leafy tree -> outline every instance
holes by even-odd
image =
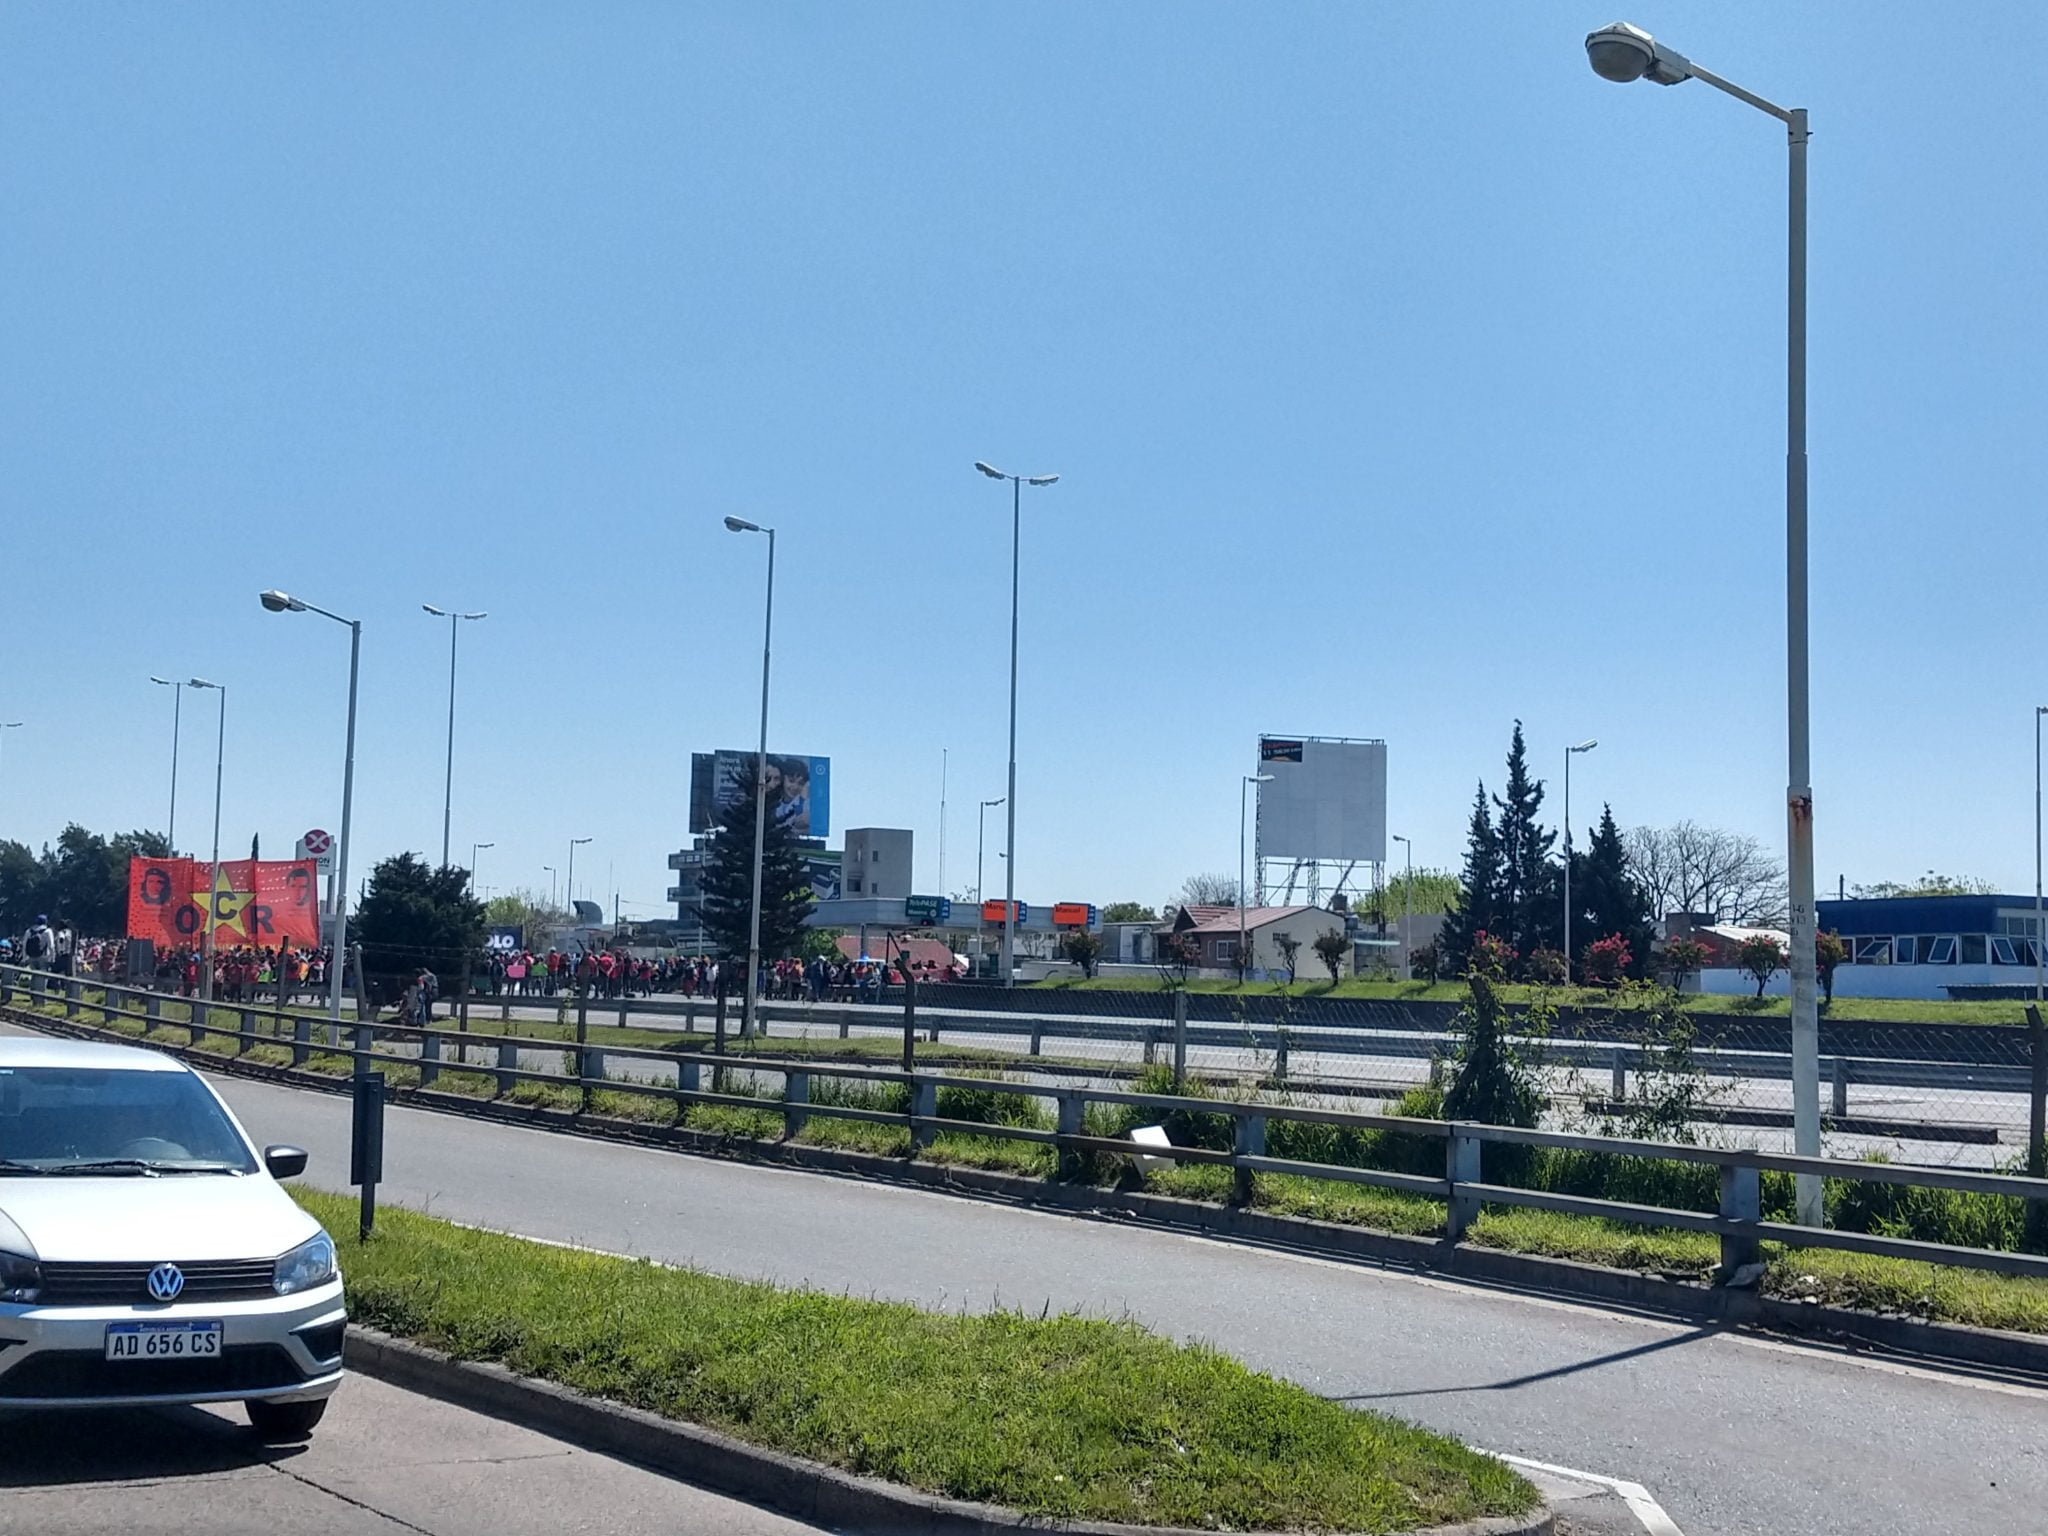
[[[1560,984],[1567,980],[1568,972],[1564,956],[1560,950],[1542,947],[1531,952],[1527,958],[1524,968],[1527,975],[1536,982],[1551,985]]]
[[[1786,952],[1779,940],[1770,934],[1754,933],[1742,941],[1737,952],[1738,967],[1757,982],[1757,996],[1761,998],[1770,979],[1779,971],[1785,968]]]
[[[1548,862],[1556,834],[1543,828],[1538,818],[1543,798],[1543,782],[1529,775],[1521,723],[1517,719],[1511,738],[1504,795],[1493,801],[1499,813],[1496,833],[1499,849],[1499,882],[1497,890],[1497,931],[1517,950],[1528,955],[1541,947],[1554,946],[1561,923],[1561,904],[1555,897],[1556,872]]]
[[[1495,899],[1500,883],[1500,845],[1490,816],[1487,792],[1482,780],[1478,786],[1468,829],[1468,842],[1458,901],[1445,907],[1446,918],[1439,943],[1444,965],[1454,973],[1466,967],[1477,936],[1494,928],[1497,914]]]
[[[1103,942],[1097,934],[1087,930],[1079,930],[1067,936],[1061,947],[1064,958],[1080,966],[1086,978],[1094,978],[1096,966],[1103,949]]]
[[[1463,889],[1458,875],[1449,871],[1427,868],[1414,870],[1411,877],[1406,870],[1396,871],[1385,880],[1384,907],[1389,921],[1398,922],[1404,910],[1416,917],[1441,913],[1455,909],[1463,898]]]
[[[138,830],[106,837],[71,822],[61,832],[54,847],[46,845],[39,856],[18,842],[0,842],[0,927],[9,933],[24,931],[39,913],[69,921],[82,937],[117,937],[125,934],[130,860],[134,857],[167,857],[171,850],[161,834]]]
[[[1689,938],[1679,938],[1669,942],[1664,948],[1664,961],[1671,974],[1674,989],[1682,991],[1686,978],[1702,971],[1708,957],[1708,952],[1704,944]]]
[[[1518,1048],[1509,1035],[1507,1012],[1498,995],[1493,977],[1476,968],[1466,975],[1471,997],[1452,1025],[1460,1040],[1450,1085],[1445,1096],[1445,1118],[1507,1126],[1535,1127],[1545,1104],[1534,1063]]]
[[[455,867],[437,868],[409,851],[377,863],[351,926],[352,937],[362,946],[364,969],[383,995],[422,969],[435,972],[446,994],[481,947],[485,919],[484,906],[470,894],[468,872]]]
[[[742,958],[748,953],[753,901],[753,866],[757,793],[756,775],[746,774],[719,818],[702,874],[702,921],[722,954]],[[764,961],[792,955],[801,945],[805,922],[815,905],[810,869],[792,825],[769,816],[763,845],[760,944]]]
[[[1158,942],[1158,958],[1162,966],[1175,974],[1171,977],[1184,985],[1190,969],[1198,965],[1200,958],[1200,944],[1193,934],[1167,933],[1160,936]]]
[[[1341,980],[1343,966],[1351,951],[1351,943],[1340,929],[1331,929],[1325,931],[1314,940],[1313,948],[1318,957],[1329,971],[1333,985]]]
[[[1414,948],[1410,955],[1410,976],[1432,983],[1439,979],[1443,969],[1442,951],[1438,941],[1433,940]]]
[[[1624,836],[1629,869],[1649,897],[1654,917],[1679,912],[1698,914],[1720,923],[1783,927],[1789,911],[1784,868],[1752,837],[1723,829],[1701,826],[1688,820],[1666,828],[1635,827]]]
[[[1903,882],[1880,882],[1869,885],[1858,885],[1851,888],[1852,894],[1859,899],[1870,898],[1922,897],[1995,894],[1999,888],[1992,882],[1969,876],[1949,876],[1930,870],[1916,879]]]
[[[546,897],[523,888],[492,897],[484,903],[485,923],[491,926],[519,926],[524,930],[527,945],[536,944],[544,930],[571,926],[575,920],[567,910],[549,902]]]
[[[1199,873],[1186,878],[1181,889],[1180,903],[1185,906],[1219,906],[1234,907],[1240,904],[1239,885],[1235,878],[1220,873]]]
[[[1275,935],[1273,941],[1286,974],[1286,982],[1291,985],[1296,978],[1298,955],[1302,943],[1290,934],[1282,932]]]
[[[1823,987],[1825,1002],[1831,1004],[1833,984],[1837,968],[1848,960],[1848,949],[1838,932],[1826,931],[1816,934],[1816,963],[1817,975]]]
[[[817,958],[825,959],[836,963],[843,957],[837,942],[844,934],[844,930],[819,928],[806,926],[803,930],[797,957],[806,961]]]
[[[1152,908],[1136,901],[1120,901],[1109,904],[1101,913],[1104,923],[1157,923],[1160,919]]]
[[[1475,937],[1468,960],[1467,974],[1481,974],[1497,982],[1503,980],[1519,958],[1511,947],[1494,935],[1483,932]]]
[[[1597,935],[1618,935],[1627,942],[1626,974],[1639,977],[1645,973],[1654,936],[1654,916],[1649,898],[1631,870],[1623,838],[1609,807],[1603,806],[1603,814],[1583,854],[1573,854],[1572,887],[1575,932]]]

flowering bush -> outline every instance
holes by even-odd
[[[1679,938],[1667,944],[1664,951],[1665,962],[1672,975],[1674,986],[1682,991],[1687,976],[1696,974],[1703,968],[1708,957],[1708,952],[1703,944],[1688,938]]]
[[[1529,978],[1539,983],[1556,984],[1564,982],[1568,976],[1568,968],[1565,956],[1557,949],[1541,947],[1531,951],[1524,966]]]
[[[1737,961],[1741,969],[1757,982],[1757,996],[1761,998],[1771,977],[1786,966],[1786,956],[1784,947],[1775,936],[1762,933],[1753,933],[1743,941],[1738,950]]]
[[[1585,976],[1602,985],[1612,986],[1618,983],[1633,958],[1629,942],[1617,933],[1595,941],[1586,948],[1583,964]]]
[[[1510,966],[1517,958],[1516,952],[1508,943],[1482,930],[1474,936],[1468,961],[1468,973],[1480,975],[1496,981],[1504,979]]]

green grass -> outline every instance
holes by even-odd
[[[1347,1409],[1205,1348],[1168,1342],[1129,1322],[1002,1312],[972,1316],[734,1280],[463,1229],[408,1210],[386,1207],[368,1244],[343,1243],[342,1259],[353,1317],[468,1360],[482,1360],[860,1474],[956,1498],[1000,1503],[1049,1520],[1093,1519],[1217,1528],[1384,1532],[1531,1508],[1535,1490],[1500,1462],[1384,1415]],[[353,1200],[299,1189],[297,1198],[334,1232],[353,1228]]]

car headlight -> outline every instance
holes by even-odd
[[[274,1270],[273,1285],[279,1295],[288,1295],[327,1283],[336,1275],[335,1247],[331,1239],[324,1231],[277,1259]]]
[[[42,1277],[39,1264],[35,1259],[0,1249],[0,1302],[21,1303],[33,1303],[39,1300]]]

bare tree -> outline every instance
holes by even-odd
[[[1722,828],[1704,827],[1687,819],[1667,828],[1637,827],[1625,834],[1624,844],[1630,871],[1650,896],[1659,917],[1675,912],[1704,914],[1717,922],[1782,928],[1790,920],[1785,870],[1754,838]]]
[[[1221,906],[1234,907],[1239,904],[1239,886],[1235,878],[1219,873],[1198,873],[1187,878],[1180,891],[1180,904],[1187,906]]]

